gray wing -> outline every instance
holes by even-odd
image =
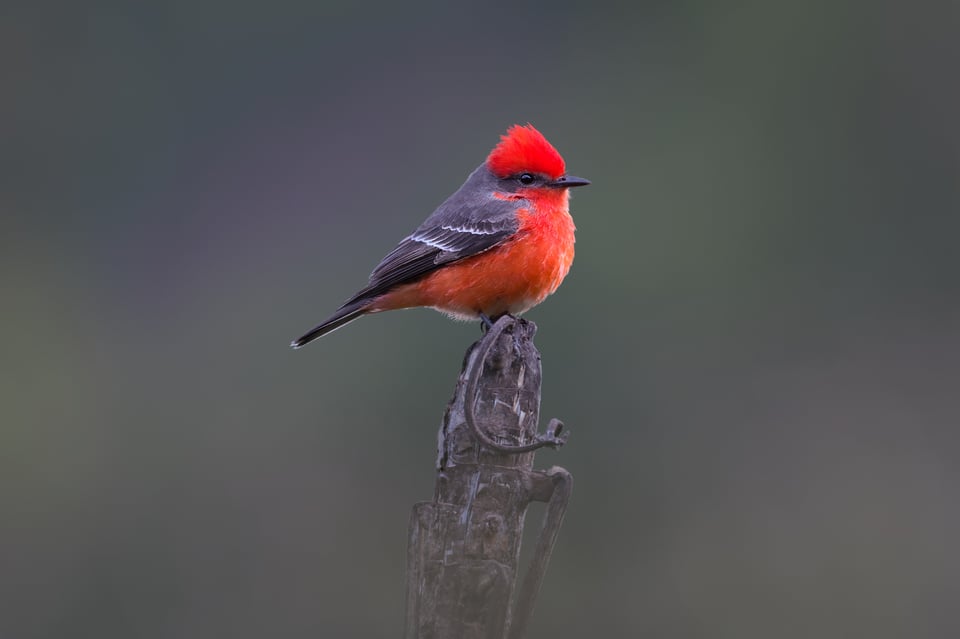
[[[397,285],[413,281],[446,264],[481,253],[500,244],[518,230],[517,208],[523,204],[515,200],[498,199],[493,197],[496,179],[482,166],[473,172],[461,188],[449,198],[410,235],[382,259],[371,275],[369,284],[343,305],[347,306],[362,299],[368,299],[381,295]]]

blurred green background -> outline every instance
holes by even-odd
[[[412,504],[432,497],[435,435],[464,353],[480,330],[423,309],[369,317],[297,353],[286,346],[362,285],[374,264],[464,180],[510,124],[532,122],[561,150],[571,171],[595,182],[574,194],[578,259],[560,292],[532,312],[544,361],[544,418],[561,417],[573,431],[567,448],[538,455],[538,466],[563,465],[576,476],[574,496],[534,619],[532,637],[944,637],[960,635],[960,437],[958,431],[960,136],[960,12],[956,3],[759,2],[517,3],[178,2],[152,4],[43,2],[5,8],[0,23],[3,81],[0,195],[0,357],[0,638],[395,637],[402,632],[407,521]]]

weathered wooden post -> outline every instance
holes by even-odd
[[[534,451],[544,446],[559,447],[566,441],[562,423],[552,419],[545,434],[538,433],[541,378],[540,354],[533,343],[536,324],[504,315],[467,352],[454,396],[449,404],[439,433],[436,489],[433,501],[415,504],[412,513],[408,551],[406,639],[518,639],[523,636],[553,548],[572,489],[572,476],[558,466],[545,471],[533,471]],[[531,501],[547,502],[547,510],[534,554],[518,595],[514,595],[525,514]]]

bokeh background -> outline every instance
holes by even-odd
[[[395,637],[402,631],[407,520],[412,503],[432,497],[435,434],[462,359],[479,330],[423,309],[366,318],[299,353],[286,346],[362,285],[373,264],[460,184],[511,123],[533,122],[594,185],[574,193],[578,259],[560,292],[532,312],[544,361],[544,417],[562,417],[574,433],[566,449],[539,454],[538,465],[562,464],[577,478],[573,499],[533,622],[532,637],[944,637],[960,635],[960,455],[958,233],[960,149],[958,4],[821,2],[421,3],[173,1],[159,4],[42,2],[4,8],[0,29],[3,81],[0,193],[0,395],[0,638]]]

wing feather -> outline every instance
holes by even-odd
[[[482,165],[470,175],[462,187],[442,204],[415,231],[384,257],[372,273],[368,285],[343,305],[347,306],[363,299],[369,299],[381,295],[397,285],[413,281],[446,264],[479,254],[500,244],[515,233],[518,228],[517,210],[523,201],[494,198],[496,178]]]

